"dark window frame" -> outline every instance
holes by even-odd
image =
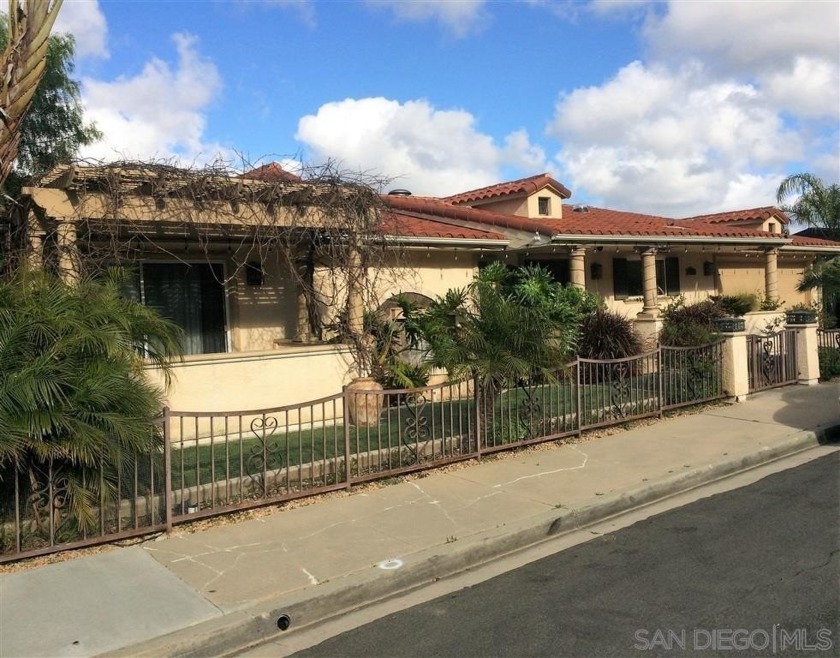
[[[643,296],[642,263],[640,259],[613,258],[613,295],[615,299],[625,299]],[[673,256],[656,259],[657,295],[671,296],[680,294],[681,290],[679,257]]]

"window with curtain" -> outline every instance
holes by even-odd
[[[144,303],[175,323],[184,330],[183,348],[185,354],[199,354],[226,352],[226,322],[223,266],[219,264],[197,263],[143,263],[140,284],[141,299]]]
[[[642,264],[640,260],[630,260],[623,258],[613,258],[613,281],[615,298],[620,299],[643,296],[643,289]],[[678,257],[668,257],[664,259],[656,260],[656,275],[658,294],[663,295],[675,295],[680,293],[680,273]]]

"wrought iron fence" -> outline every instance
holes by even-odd
[[[821,329],[818,332],[818,347],[826,349],[835,349],[840,350],[840,329],[829,329],[825,330]]]
[[[149,454],[136,456],[119,469],[102,466],[97,471],[74,469],[68,464],[27,462],[0,472],[0,562],[170,529],[174,524],[348,487],[357,483],[392,476],[535,443],[563,438],[590,429],[661,414],[665,410],[723,397],[721,342],[698,348],[665,348],[630,358],[605,361],[579,359],[547,377],[506,383],[471,380],[408,390],[358,390],[349,387],[341,393],[307,403],[265,409],[215,413],[167,410],[152,428],[158,447]],[[87,492],[95,518],[76,518],[68,493],[73,488]]]
[[[796,329],[785,329],[777,333],[770,335],[752,335],[747,337],[749,390],[753,392],[781,386],[796,382],[798,376],[796,342]]]

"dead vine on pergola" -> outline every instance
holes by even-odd
[[[363,336],[347,336],[348,290],[354,284],[367,309],[376,308],[383,281],[395,281],[406,274],[400,248],[385,239],[381,222],[386,207],[380,194],[389,180],[369,173],[341,170],[332,162],[319,166],[305,166],[294,176],[278,168],[261,167],[248,176],[249,166],[237,168],[220,160],[204,166],[186,168],[167,161],[152,162],[124,161],[107,163],[82,161],[55,169],[32,186],[66,191],[75,215],[57,220],[35,216],[25,207],[18,207],[8,243],[17,262],[32,245],[32,236],[40,231],[42,242],[57,254],[68,248],[60,224],[72,224],[72,254],[67,254],[75,274],[90,273],[116,264],[129,265],[160,256],[178,262],[195,262],[197,254],[209,261],[224,258],[226,265],[223,284],[238,278],[245,268],[258,267],[275,257],[306,298],[311,334],[320,339],[326,338],[325,329],[331,326],[355,344],[357,364],[365,371],[369,357]],[[58,267],[60,257],[56,257],[51,267]]]

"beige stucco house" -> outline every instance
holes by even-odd
[[[25,192],[27,205],[18,219],[33,259],[72,274],[84,254],[118,240],[137,265],[136,295],[180,324],[187,334],[185,360],[176,366],[168,404],[179,410],[234,411],[296,403],[336,394],[351,376],[353,356],[346,346],[324,341],[330,336],[314,327],[312,298],[303,292],[301,269],[320,228],[342,226],[333,215],[357,207],[350,203],[331,205],[322,201],[359,193],[355,190],[304,181],[272,164],[234,178],[202,182],[199,190],[186,173],[159,170],[62,167]],[[379,244],[381,259],[369,268],[365,298],[347,272],[337,276],[325,262],[309,262],[311,282],[333,305],[347,309],[349,322],[360,322],[361,306],[379,308],[398,292],[411,292],[430,298],[469,283],[483,262],[500,259],[511,265],[542,263],[562,282],[583,287],[602,296],[610,308],[636,320],[642,334],[656,335],[661,307],[681,294],[691,302],[720,294],[755,293],[784,307],[815,301],[811,294],[795,291],[802,272],[820,257],[840,254],[840,242],[787,235],[788,217],[773,207],[677,219],[570,204],[571,192],[547,173],[442,198],[414,196],[400,189],[364,207],[374,215],[365,239]],[[297,237],[294,254],[288,254],[288,242],[271,242],[272,228]],[[365,270],[361,261],[349,272]]]

